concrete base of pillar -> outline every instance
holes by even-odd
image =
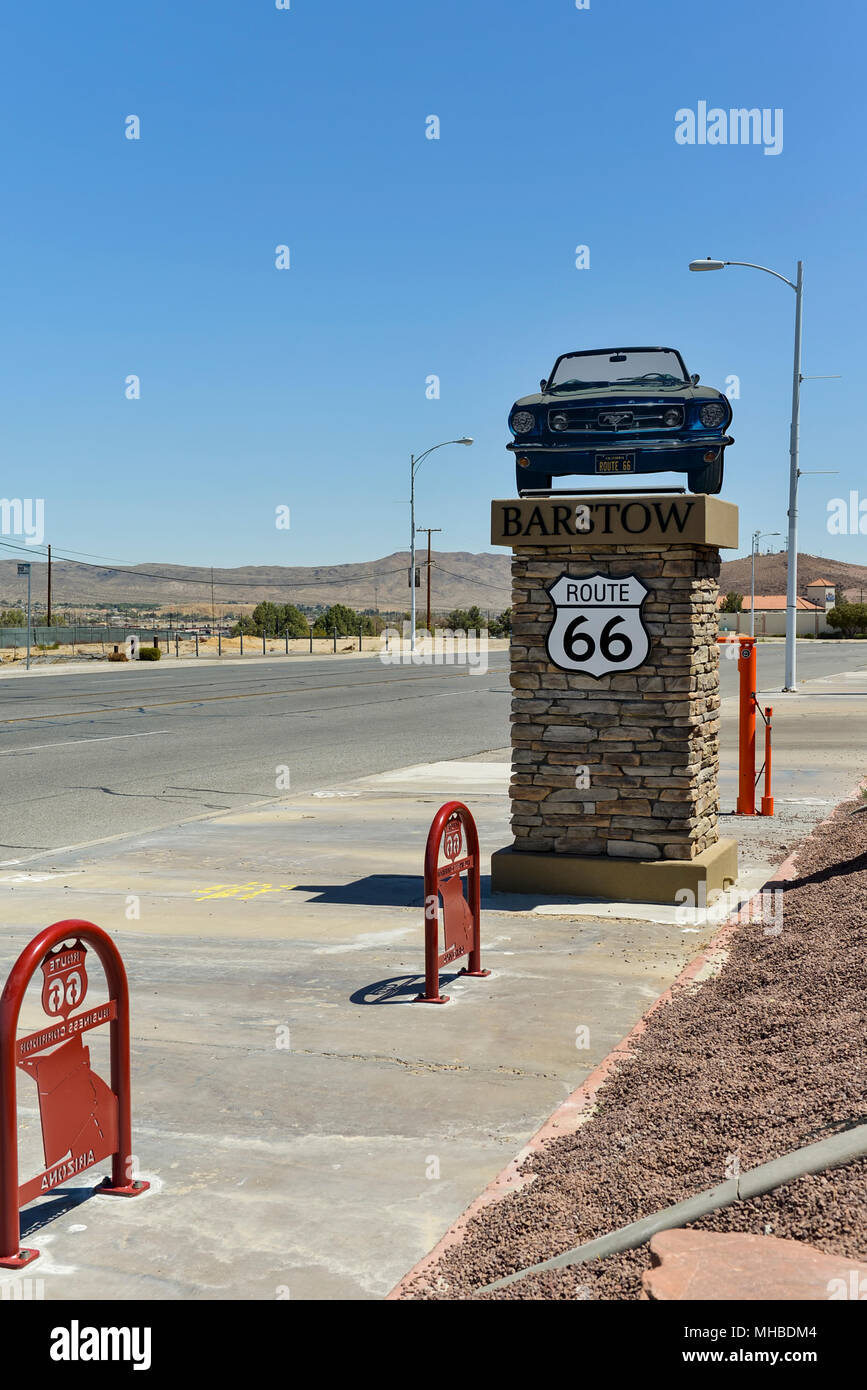
[[[737,841],[726,837],[691,860],[637,860],[606,856],[572,856],[563,854],[522,852],[509,847],[494,852],[491,859],[491,887],[493,892],[561,895],[606,898],[611,900],[671,904],[681,901],[676,895],[686,889],[695,894],[695,900],[710,903],[718,893],[736,883],[738,870]]]

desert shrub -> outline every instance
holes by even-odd
[[[139,659],[143,661],[156,661],[161,659],[161,651],[159,647],[148,647],[142,646],[139,650]]]

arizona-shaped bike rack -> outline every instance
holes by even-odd
[[[491,971],[481,969],[480,918],[480,850],[477,830],[473,816],[465,805],[458,801],[450,801],[442,806],[433,819],[426,846],[424,868],[425,922],[425,990],[413,1002],[446,1004],[450,996],[439,994],[439,970],[464,955],[469,957],[468,966],[461,969],[459,975],[474,978],[486,978]],[[443,931],[445,951],[439,952],[439,898],[443,900]],[[467,897],[463,892],[461,874],[466,871],[468,876]],[[439,866],[441,844],[448,862]]]
[[[135,1197],[148,1190],[150,1183],[132,1178],[129,1017],[129,989],[122,958],[110,937],[98,925],[71,918],[46,927],[23,949],[9,975],[0,1002],[0,1268],[18,1269],[38,1258],[39,1250],[20,1247],[20,1208],[110,1156],[113,1172],[95,1190],[101,1195]],[[30,1073],[38,1088],[46,1168],[19,1187],[16,1076],[17,1067]],[[18,1019],[28,985],[40,966],[43,973],[42,1007],[52,1023],[20,1040],[17,1036]],[[81,1040],[83,1033],[109,1022],[111,1087],[90,1068],[90,1053]],[[77,1015],[73,1012],[84,1000],[88,986],[86,962],[87,946],[92,946],[104,970],[110,999]]]

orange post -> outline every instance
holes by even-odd
[[[755,697],[757,661],[756,654],[756,639],[752,637],[739,637],[738,665],[740,681],[739,690],[739,775],[736,814],[756,815],[755,795],[756,713]]]
[[[738,643],[739,693],[739,760],[736,814],[756,815],[756,710],[760,708],[756,697],[757,669],[756,637],[752,636],[720,637],[716,638],[719,644]],[[771,727],[772,707],[765,709],[765,779],[760,814],[774,815],[774,801],[771,792]]]

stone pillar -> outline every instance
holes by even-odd
[[[719,655],[716,641],[719,547],[737,545],[737,508],[707,496],[621,495],[493,502],[492,542],[512,546],[513,624],[511,651],[513,777],[511,788],[513,846],[492,856],[493,890],[579,894],[619,899],[671,902],[682,888],[710,895],[737,879],[736,842],[718,837]]]

